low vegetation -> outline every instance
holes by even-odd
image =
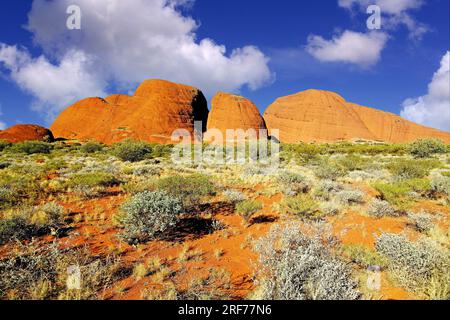
[[[26,142],[14,145],[0,140],[0,299],[289,299],[449,299],[448,247],[450,239],[447,231],[450,199],[450,149],[433,140],[399,145],[362,142],[352,143],[281,145],[281,160],[278,170],[259,163],[215,165],[208,163],[176,164],[169,159],[172,147],[128,140],[111,146],[95,142]],[[367,270],[381,270],[384,284],[380,291],[370,291],[366,284]],[[79,267],[83,284],[81,290],[67,290],[68,268]],[[235,269],[236,256],[240,267]]]

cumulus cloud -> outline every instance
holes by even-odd
[[[338,0],[339,6],[350,10],[360,10],[358,11],[366,12],[367,7],[374,4],[379,6],[384,17],[382,26],[384,29],[391,30],[403,25],[408,29],[410,38],[416,40],[420,40],[424,34],[428,32],[428,27],[424,24],[417,21],[412,17],[409,11],[421,8],[424,4],[424,0]]]
[[[268,66],[268,58],[255,46],[247,46],[228,51],[225,46],[216,43],[211,39],[197,39],[196,32],[199,26],[193,18],[185,14],[186,10],[180,10],[180,6],[187,7],[192,6],[193,0],[49,0],[34,0],[29,15],[27,28],[33,35],[34,43],[43,50],[43,55],[34,59],[25,49],[14,46],[1,45],[0,62],[10,70],[12,79],[22,88],[36,97],[35,110],[45,110],[49,117],[64,108],[70,103],[81,97],[105,94],[110,83],[116,85],[124,91],[133,90],[138,83],[147,78],[161,78],[197,86],[209,96],[219,90],[228,91],[237,91],[244,86],[254,89],[258,89],[271,81],[273,76]],[[67,9],[68,5],[78,5],[82,11],[81,30],[70,30],[66,29]]]
[[[32,106],[34,110],[42,112],[49,121],[54,118],[56,114],[62,107],[67,106],[74,101],[90,96],[105,96],[103,89],[105,83],[100,76],[89,72],[94,66],[92,60],[82,52],[78,51],[70,51],[62,57],[57,65],[53,64],[44,56],[33,58],[25,49],[21,49],[16,46],[9,46],[0,43],[0,62],[2,62],[5,68],[9,70],[11,79],[22,89],[32,95],[35,99]]]
[[[416,98],[411,98],[404,101],[401,116],[409,120],[425,125],[448,131],[450,131],[450,78],[449,74],[450,56],[450,52],[448,51],[441,60],[441,64],[439,70],[435,73],[431,82],[428,86],[428,91],[427,95]]]
[[[379,60],[383,49],[388,39],[387,35],[381,32],[360,33],[346,30],[341,34],[334,36],[331,40],[327,40],[320,36],[314,35],[309,36],[306,49],[312,56],[321,61],[328,62],[343,62],[355,64],[366,68],[376,64]]]

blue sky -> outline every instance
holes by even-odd
[[[128,0],[96,0],[94,5],[88,0],[60,1],[30,0],[0,2],[0,126],[22,123],[35,123],[47,126],[59,112],[76,100],[86,96],[116,93],[131,93],[144,78],[160,78],[199,86],[209,98],[217,91],[231,91],[239,93],[254,101],[262,112],[278,97],[311,88],[336,91],[349,101],[402,115],[411,120],[450,131],[450,104],[448,94],[448,53],[450,46],[450,0],[335,0],[309,1],[288,0],[270,1],[246,0]],[[68,30],[65,24],[67,17],[65,10],[69,4],[77,4],[82,10],[82,30]],[[382,14],[381,30],[368,31],[366,9],[369,4],[378,4]]]

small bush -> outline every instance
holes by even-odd
[[[253,200],[248,200],[241,202],[236,205],[236,210],[239,215],[240,215],[248,222],[254,214],[263,208],[263,204],[261,202]]]
[[[110,187],[118,184],[119,182],[113,175],[108,173],[102,172],[92,172],[88,173],[81,173],[73,175],[68,179],[67,185],[70,187],[77,187],[82,186],[91,187],[95,187],[99,186],[104,187]]]
[[[345,156],[338,159],[337,162],[338,165],[344,168],[344,170],[350,171],[363,170],[367,168],[369,164],[370,160],[357,155],[351,154],[346,156]]]
[[[284,214],[295,215],[301,217],[310,218],[314,218],[319,211],[319,204],[315,201],[308,195],[302,194],[294,197],[285,198],[281,204],[282,211]]]
[[[397,180],[419,179],[427,176],[430,172],[433,167],[438,167],[440,164],[434,161],[418,160],[407,160],[403,159],[401,160],[397,160],[387,165],[388,170],[392,173]]]
[[[330,200],[331,196],[336,193],[343,190],[344,188],[342,184],[329,180],[323,180],[325,181],[320,181],[317,187],[314,191],[314,196],[319,199],[326,200]]]
[[[10,147],[11,145],[11,143],[7,141],[1,140],[0,141],[0,152],[1,152],[6,149]]]
[[[310,239],[296,225],[278,226],[272,228],[267,236],[260,239],[256,244],[256,250],[259,254],[259,258],[261,267],[259,271],[260,278],[255,298],[263,300],[355,300],[361,296],[357,289],[357,282],[352,279],[350,267],[334,255],[332,249],[334,245],[320,230]]]
[[[247,200],[247,198],[245,194],[236,190],[225,190],[223,193],[223,194],[228,201],[234,204]]]
[[[373,186],[380,194],[383,200],[387,201],[391,204],[402,208],[410,202],[410,197],[411,193],[415,192],[421,194],[428,192],[430,189],[430,182],[426,179],[412,179],[391,183],[375,183]]]
[[[432,240],[427,238],[423,238],[414,243],[409,241],[405,236],[392,234],[383,234],[376,240],[376,249],[388,259],[390,272],[401,285],[417,293],[422,294],[430,299],[441,299],[448,300],[450,297],[449,285],[450,277],[449,271],[450,264],[448,254],[446,250]]]
[[[59,249],[56,243],[44,245],[33,242],[26,245],[22,245],[0,260],[0,299],[23,300],[65,300],[74,299],[79,300],[102,299],[105,289],[111,288],[114,283],[124,278],[127,273],[125,268],[121,266],[118,259],[114,257],[92,256],[84,249]],[[67,287],[68,267],[79,266],[82,280],[81,290],[71,290]]]
[[[450,196],[450,177],[448,177],[441,175],[436,174],[432,176],[430,184],[430,188],[432,192],[433,192]]]
[[[122,236],[132,242],[138,242],[150,239],[165,231],[169,228],[175,226],[183,210],[183,206],[180,199],[172,197],[171,195],[161,191],[152,192],[146,191],[136,195],[128,201],[122,207],[123,214],[117,217],[118,222],[123,226],[124,230]]]
[[[364,192],[357,190],[343,190],[336,193],[336,197],[339,202],[345,205],[358,204],[363,203],[364,197],[365,196]]]
[[[7,161],[0,161],[0,170],[5,169],[11,166],[12,164],[11,162]]]
[[[300,193],[308,193],[311,188],[311,181],[306,177],[300,174],[292,172],[287,171],[283,171],[283,172],[279,174],[278,179],[280,183],[284,186],[284,193],[291,195],[296,195]]]
[[[7,172],[0,175],[0,209],[5,209],[9,207],[12,207],[24,202],[37,199],[41,194],[42,190],[38,180],[38,177],[25,174],[18,174],[11,172]]]
[[[173,176],[161,179],[156,182],[156,188],[165,192],[172,196],[182,200],[185,206],[188,207],[200,204],[203,197],[215,195],[215,187],[207,176],[199,174],[189,176]]]
[[[29,155],[32,154],[48,154],[51,152],[52,148],[52,144],[46,142],[34,141],[26,141],[24,142],[15,144],[10,147],[10,148],[13,152],[24,153]]]
[[[432,216],[424,212],[419,212],[421,213],[408,213],[408,217],[417,231],[426,233],[430,231],[434,228],[433,218]]]
[[[387,216],[398,216],[396,213],[395,209],[391,206],[389,202],[383,200],[377,199],[373,199],[369,204],[367,212],[370,215],[379,218]]]
[[[349,258],[353,262],[365,269],[371,266],[377,266],[384,269],[387,265],[387,259],[383,256],[377,252],[370,249],[361,245],[351,244],[349,245],[343,245],[342,250],[343,254]]]
[[[148,165],[144,166],[141,166],[134,168],[133,173],[133,175],[138,176],[155,176],[160,174],[161,170],[160,168],[154,166]]]
[[[59,228],[64,223],[65,211],[63,207],[55,203],[48,203],[42,206],[26,208],[18,210],[0,220],[0,244],[1,244],[14,240],[22,240],[31,239],[33,236],[47,234]]]
[[[123,161],[138,162],[147,159],[152,151],[151,145],[145,142],[141,142],[129,140],[115,144],[112,149],[112,153],[117,157]]]
[[[335,202],[322,202],[320,205],[320,210],[324,216],[333,216],[339,214],[341,208],[340,204],[339,204]]]
[[[419,140],[412,143],[409,147],[409,151],[414,157],[421,158],[426,158],[436,154],[442,153],[446,153],[446,146],[441,140],[435,139],[422,139],[424,140]]]
[[[81,152],[88,154],[96,153],[101,151],[104,149],[104,145],[98,142],[94,141],[89,141],[81,146],[80,149]]]
[[[345,169],[333,162],[329,161],[320,161],[314,171],[317,177],[321,179],[334,180],[338,179],[337,178],[345,176],[347,173]]]

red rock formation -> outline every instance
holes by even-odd
[[[409,142],[423,138],[438,138],[450,144],[450,133],[424,127],[405,120],[396,115],[365,107],[358,106],[347,102],[340,96],[333,92],[314,90],[308,90],[295,94],[277,99],[266,111],[264,117],[269,130],[280,129],[280,141],[287,143],[310,142],[326,142],[349,141],[358,139],[398,143]]]
[[[201,91],[192,87],[161,80],[147,80],[140,85],[133,96],[121,95],[113,95],[104,99],[98,98],[89,98],[78,102],[68,108],[59,115],[51,127],[55,137],[84,141],[93,139],[108,144],[122,141],[129,138],[143,141],[163,143],[170,143],[173,131],[177,129],[187,129],[192,135],[194,131],[194,121],[203,121],[205,131],[208,113],[207,102]]]
[[[266,111],[264,117],[269,130],[276,129],[280,129],[280,141],[288,143],[309,142],[328,142],[350,140],[356,138],[371,140],[373,139],[373,135],[361,120],[355,111],[347,106],[345,100],[340,96],[332,92],[313,90],[308,90],[295,94],[277,99]]]
[[[260,129],[266,129],[265,122],[255,104],[249,100],[243,97],[226,93],[218,93],[213,97],[211,111],[209,114],[207,129],[209,130],[214,129],[220,130],[225,138],[226,131],[229,129],[242,129],[246,131],[253,128],[258,135]]]
[[[10,142],[15,143],[27,141],[45,141],[50,142],[54,140],[53,133],[49,130],[40,126],[34,125],[16,125],[0,132],[0,140],[4,140]]]
[[[354,109],[362,120],[373,134],[376,140],[385,141],[393,143],[403,143],[412,142],[419,139],[426,138],[437,138],[449,144],[450,144],[450,133],[441,131],[423,126],[404,119],[397,115],[367,107],[360,106],[352,103],[348,103],[348,106]]]

